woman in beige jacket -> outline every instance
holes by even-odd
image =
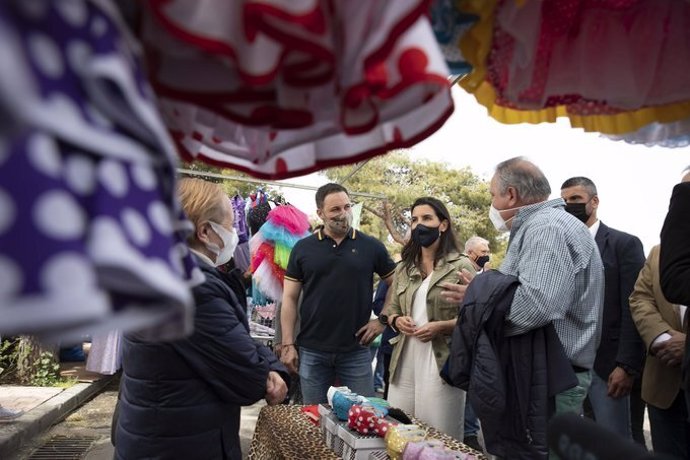
[[[401,261],[395,273],[392,287],[389,322],[393,328],[401,333],[390,341],[394,347],[390,368],[390,389],[388,399],[392,406],[399,408],[458,440],[462,440],[462,432],[465,397],[464,391],[448,385],[440,378],[439,373],[448,356],[450,336],[457,320],[459,305],[445,301],[441,295],[443,283],[456,283],[460,282],[459,273],[463,268],[473,273],[475,270],[469,258],[459,251],[447,208],[438,199],[426,197],[417,199],[412,206],[412,230],[410,239],[403,249]]]

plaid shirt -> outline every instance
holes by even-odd
[[[507,320],[508,335],[517,335],[553,322],[556,331],[572,364],[588,369],[592,368],[600,338],[604,293],[604,275],[603,266],[598,249],[586,226],[574,217],[564,211],[564,201],[559,198],[523,207],[518,212],[513,220],[508,249],[499,271],[519,277],[521,284],[516,291]]]

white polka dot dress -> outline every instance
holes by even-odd
[[[183,241],[190,228],[175,197],[175,154],[173,143],[160,117],[130,39],[113,9],[104,1],[14,1],[0,2],[0,120],[5,120],[4,114],[12,114],[11,122],[0,125],[0,334],[35,334],[48,339],[67,339],[108,329],[145,332],[151,339],[171,339],[190,332],[192,299],[188,286],[203,279]]]

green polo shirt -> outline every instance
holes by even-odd
[[[321,230],[298,242],[291,252],[285,278],[302,283],[303,298],[300,308],[300,332],[295,342],[300,346],[324,352],[342,352],[353,351],[360,346],[355,333],[369,321],[372,309],[373,287],[373,274],[377,273],[383,279],[393,274],[396,266],[390,257],[384,245],[376,239],[352,229],[339,245]]]

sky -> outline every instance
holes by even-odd
[[[680,181],[681,172],[690,165],[690,147],[673,149],[632,145],[603,138],[599,134],[571,128],[567,119],[551,124],[527,125],[505,125],[493,120],[474,98],[456,86],[453,90],[455,112],[439,131],[409,150],[412,159],[427,159],[446,163],[455,168],[469,167],[482,178],[490,180],[496,164],[514,156],[524,155],[542,169],[550,183],[553,197],[560,197],[560,186],[567,179],[574,176],[588,176],[597,186],[600,203],[598,213],[599,219],[611,227],[636,235],[642,240],[646,254],[657,244],[673,186]],[[314,192],[283,188],[286,199],[309,215],[315,215]],[[323,175],[317,173],[284,181],[317,186],[327,182]]]

